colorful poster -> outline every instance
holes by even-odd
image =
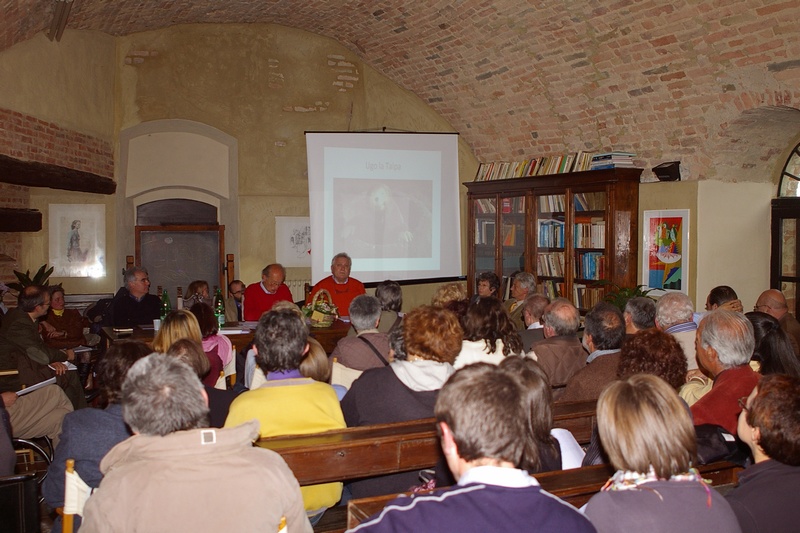
[[[666,291],[680,291],[688,294],[688,287],[689,217],[689,210],[644,211],[643,282],[647,287]]]

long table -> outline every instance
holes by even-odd
[[[346,336],[351,324],[337,320],[328,328],[310,328],[310,335],[318,340],[328,354],[332,353],[339,340]],[[113,327],[107,326],[102,328],[102,335],[108,345],[123,340],[132,339],[151,344],[155,335],[152,326],[135,326],[131,334],[119,334],[115,332]],[[253,340],[254,330],[240,333],[224,333],[230,340],[237,351],[248,345]],[[236,323],[227,323],[222,328],[244,330],[245,328]]]

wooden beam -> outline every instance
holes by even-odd
[[[0,232],[36,232],[42,230],[42,212],[32,209],[0,208]]]
[[[45,187],[66,190],[102,194],[114,194],[116,190],[116,182],[112,179],[99,176],[91,173],[40,162],[24,161],[0,154],[0,182],[31,187]]]

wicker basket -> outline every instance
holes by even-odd
[[[311,328],[326,328],[331,326],[338,316],[338,310],[333,303],[330,293],[324,289],[320,289],[315,295],[311,303],[303,307],[303,312],[309,319]]]

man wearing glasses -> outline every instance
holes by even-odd
[[[279,301],[293,302],[291,292],[284,282],[286,277],[285,268],[280,264],[276,263],[266,266],[262,271],[262,281],[248,286],[244,293],[243,309],[242,313],[245,321],[258,321],[262,314],[272,309],[273,305]]]
[[[228,292],[229,294],[225,302],[225,322],[238,322],[243,320],[242,310],[243,302],[243,297],[245,290],[245,284],[240,280],[233,280],[228,286]]]
[[[134,266],[126,271],[124,276],[125,286],[120,288],[112,301],[111,312],[111,322],[114,327],[132,327],[145,324],[152,324],[152,320],[160,318],[160,299],[155,295],[149,294],[150,282],[148,272],[145,268]]]
[[[797,356],[800,357],[800,323],[788,312],[788,308],[785,296],[779,291],[775,289],[770,289],[761,293],[754,307],[754,311],[768,314],[779,321],[781,329],[786,332]]]

